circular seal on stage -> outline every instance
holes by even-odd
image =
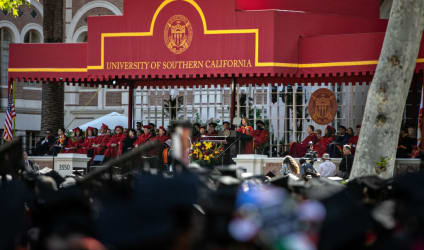
[[[193,32],[192,25],[186,17],[182,15],[174,15],[168,20],[165,26],[164,35],[164,39],[166,47],[173,53],[180,54],[187,50],[190,46],[192,41],[193,36]]]
[[[311,117],[313,121],[320,125],[324,125],[328,124],[333,121],[336,115],[337,111],[337,101],[335,96],[333,92],[326,88],[322,88],[317,90],[311,95],[308,106],[308,110]]]

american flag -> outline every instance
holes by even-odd
[[[13,123],[16,117],[16,113],[13,101],[13,88],[10,88],[10,90],[8,98],[8,106],[6,112],[4,127],[4,131],[3,138],[5,141],[9,141],[13,140]]]

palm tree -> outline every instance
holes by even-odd
[[[55,131],[64,125],[64,86],[61,84],[52,84],[48,83],[42,85],[42,101],[41,124],[41,130],[43,131],[50,130]],[[44,10],[43,26],[44,38],[44,43],[62,43],[64,39],[63,22],[63,0],[43,0]]]

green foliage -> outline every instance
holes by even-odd
[[[0,0],[0,10],[2,11],[6,10],[7,12],[12,13],[13,16],[16,17],[19,15],[19,7],[25,4],[28,5],[30,5],[30,1],[28,0]]]
[[[380,174],[386,171],[387,170],[388,162],[390,159],[386,157],[381,157],[381,160],[380,161],[376,163],[376,173],[379,174]]]

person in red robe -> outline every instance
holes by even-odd
[[[80,146],[78,153],[82,154],[86,154],[88,155],[93,149],[92,145],[94,144],[97,138],[94,135],[94,128],[92,127],[88,127],[86,130],[86,135],[84,141]],[[91,154],[92,156],[92,151]]]
[[[243,117],[241,122],[242,122],[241,126],[237,130],[237,132],[241,134],[241,141],[243,142],[244,146],[243,145],[244,150],[244,154],[253,154],[253,133],[254,131],[252,127],[250,125],[249,127],[248,121],[246,117]]]
[[[121,155],[122,154],[122,150],[123,142],[126,137],[123,133],[123,127],[121,126],[116,126],[115,129],[115,133],[110,139],[107,145],[107,149],[105,151],[105,158],[108,159],[115,158]]]
[[[134,147],[137,147],[143,144],[152,139],[153,139],[153,136],[151,132],[152,127],[150,125],[146,125],[142,128],[144,129],[144,133],[140,136],[137,139],[134,144]]]
[[[159,128],[159,132],[157,136],[152,139],[152,140],[156,140],[162,143],[164,143],[169,139],[171,138],[167,135],[167,132],[163,126],[162,126]]]
[[[259,120],[256,122],[257,128],[253,133],[253,143],[255,150],[255,152],[260,154],[264,154],[265,146],[267,143],[269,139],[268,135],[268,131],[265,130],[265,124],[263,121]]]
[[[357,146],[360,132],[361,125],[357,125],[356,128],[356,135],[353,136],[349,139],[348,144],[349,145],[351,146],[351,151],[353,156],[355,154],[356,146]]]
[[[93,142],[91,146],[93,149],[93,157],[97,155],[103,155],[111,137],[107,132],[109,129],[107,125],[103,123],[100,129],[100,135],[98,135],[96,136],[95,132],[96,129],[94,127],[93,132],[93,136],[95,136],[97,137],[96,138]]]
[[[63,152],[64,153],[78,153],[78,151],[81,143],[82,145],[83,141],[83,138],[81,129],[78,127],[77,127],[73,129],[73,134],[71,138],[69,139],[68,140]]]
[[[309,146],[309,142],[313,142],[311,143],[314,144],[317,142],[317,138],[315,133],[314,132],[314,127],[313,125],[309,125],[307,129],[308,136],[300,143],[296,142],[292,142],[289,144],[290,148],[290,152],[289,150],[291,156],[297,158],[304,157],[305,153],[306,154],[308,146]]]
[[[324,129],[324,136],[321,136],[320,129],[319,131],[319,135],[317,132],[317,138],[318,142],[313,146],[313,150],[317,152],[318,156],[318,157],[322,157],[325,152],[326,154],[328,145],[333,141],[334,137],[334,133],[335,129],[329,125]]]

